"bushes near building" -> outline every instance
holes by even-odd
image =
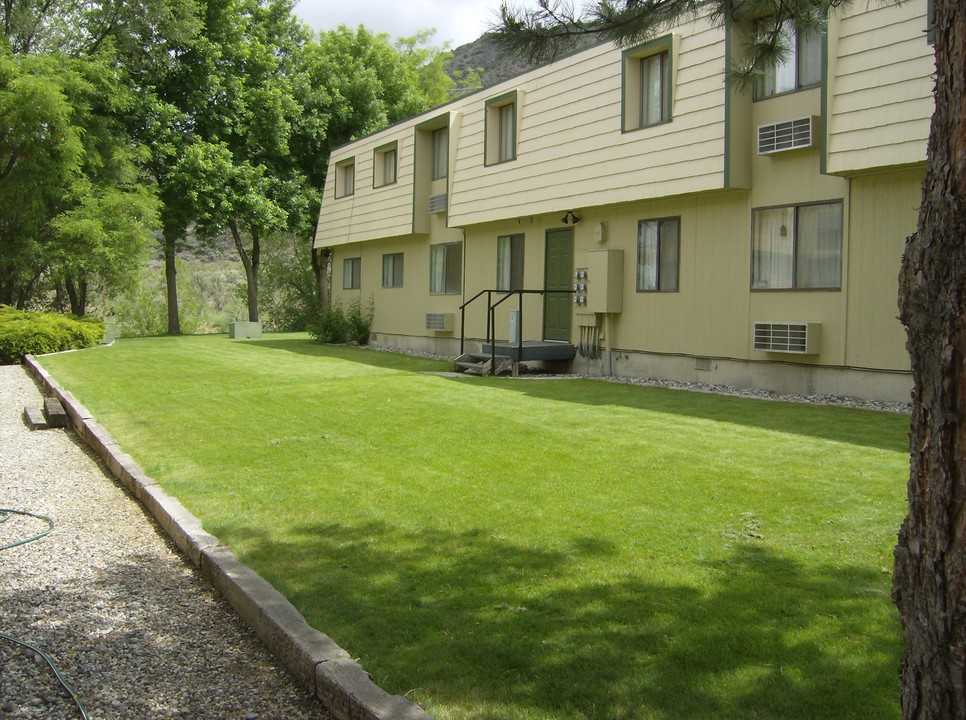
[[[359,300],[353,300],[346,310],[338,303],[326,308],[310,322],[309,333],[316,342],[323,344],[355,344],[364,345],[368,343],[374,307],[371,299],[364,311]]]

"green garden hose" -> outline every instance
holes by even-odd
[[[0,631],[0,638],[4,639],[29,649],[44,659],[53,672],[56,678],[66,691],[77,706],[83,720],[89,720],[89,716],[83,703],[74,689],[66,680],[50,657],[42,649]],[[49,526],[43,532],[15,542],[0,546],[1,551],[29,543],[40,539],[50,533],[54,527],[54,521],[49,517],[25,511],[4,508],[0,508],[0,523],[8,521],[11,515],[17,515],[31,517],[44,521]]]
[[[10,515],[18,515],[36,518],[46,522],[48,526],[46,530],[38,534],[0,547],[0,551],[5,550],[35,541],[50,533],[54,527],[54,521],[49,517],[28,512],[4,508],[0,508],[0,523],[5,522],[9,519]]]

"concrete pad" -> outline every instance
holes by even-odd
[[[229,339],[260,339],[262,336],[262,323],[258,321],[253,322],[247,321],[237,321],[229,324]]]

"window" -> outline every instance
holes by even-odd
[[[449,137],[448,128],[445,127],[432,131],[432,179],[435,180],[446,178],[448,174],[448,153]]]
[[[341,197],[350,196],[354,194],[355,170],[354,159],[338,163],[336,167],[336,178],[335,197]]]
[[[515,104],[508,104],[499,108],[499,149],[498,162],[504,162],[515,158]]]
[[[623,54],[623,107],[622,130],[627,131],[648,127],[670,121],[672,116],[671,50],[674,36],[668,35],[627,51]]]
[[[667,51],[641,59],[641,101],[640,128],[664,122],[670,119],[669,110],[669,101],[667,97],[668,82],[667,78],[668,58]]]
[[[391,144],[377,148],[374,152],[374,158],[373,187],[380,187],[395,183],[397,178],[397,143],[393,142]]]
[[[383,254],[382,285],[385,288],[403,287],[403,253]]]
[[[517,152],[518,112],[518,94],[515,90],[487,102],[486,109],[485,140],[485,164],[490,165],[515,160]]]
[[[461,242],[430,245],[430,293],[437,294],[457,294],[461,291],[462,247]]]
[[[502,291],[523,290],[524,244],[524,235],[519,235],[502,236],[497,238],[497,264],[496,289]]]
[[[781,34],[782,42],[789,50],[784,60],[770,65],[763,69],[762,77],[756,88],[755,97],[759,99],[816,85],[821,82],[823,57],[822,46],[822,36],[818,31],[803,35],[797,32],[793,21],[787,21],[782,25]]]
[[[637,292],[659,291],[664,292],[673,292],[678,290],[680,220],[676,218],[640,221],[638,227],[637,254]]]
[[[842,225],[842,202],[759,209],[753,212],[752,289],[803,289],[810,288],[839,289],[841,285]]]
[[[343,289],[361,289],[361,256],[354,258],[348,258],[344,260],[343,269]]]

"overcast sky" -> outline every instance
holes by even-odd
[[[497,16],[500,0],[299,0],[294,11],[315,30],[331,30],[343,24],[353,28],[361,24],[371,31],[378,33],[386,33],[393,37],[409,36],[422,29],[435,28],[437,32],[432,44],[438,46],[448,41],[452,49],[474,40],[484,33]]]

